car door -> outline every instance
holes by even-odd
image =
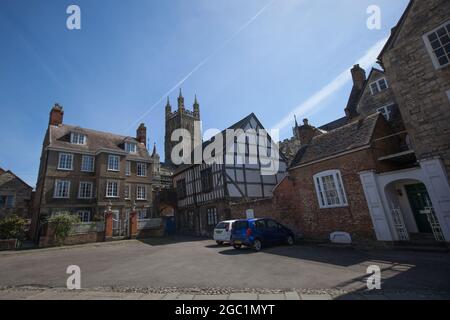
[[[281,231],[279,228],[279,224],[273,220],[268,219],[267,221],[266,219],[267,230],[267,234],[268,242],[272,243],[270,244],[275,244],[280,243],[281,239]]]

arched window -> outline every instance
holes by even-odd
[[[347,201],[340,171],[338,170],[331,170],[316,174],[313,178],[314,178],[315,186],[320,208],[330,208],[343,207],[347,206]]]

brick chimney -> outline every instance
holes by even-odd
[[[61,107],[58,103],[55,103],[55,104],[51,110],[50,112],[49,125],[58,126],[62,124],[63,122],[63,117],[64,113],[62,105]]]
[[[141,123],[137,130],[136,137],[136,138],[139,142],[144,144],[146,147],[147,139],[147,128],[146,128],[144,123]]]
[[[300,146],[308,145],[314,137],[319,135],[323,133],[318,129],[313,126],[310,125],[308,119],[304,119],[303,121],[303,125],[301,126],[296,125],[296,137],[300,142]]]
[[[365,70],[360,67],[359,64],[356,64],[351,70],[352,77],[355,88],[356,87],[360,90],[362,89],[364,84],[366,80],[366,74]]]

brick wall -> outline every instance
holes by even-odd
[[[256,217],[269,217],[277,220],[297,232],[301,232],[306,238],[321,239],[328,239],[331,232],[342,231],[350,233],[355,241],[371,241],[376,239],[370,215],[362,186],[360,181],[359,172],[367,170],[388,171],[392,169],[387,165],[383,165],[377,162],[377,150],[370,148],[304,167],[291,170],[290,176],[282,181],[275,191],[272,199],[233,204],[231,206],[231,216],[236,219],[245,218],[245,210],[253,209]],[[322,171],[339,169],[341,173],[348,203],[347,207],[328,209],[320,209],[313,179],[314,175]]]

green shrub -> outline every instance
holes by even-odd
[[[80,222],[79,216],[72,215],[69,213],[64,213],[54,216],[50,217],[48,220],[49,226],[54,230],[56,243],[61,246],[64,242],[64,241],[68,236],[71,230],[74,225]]]
[[[17,215],[13,214],[6,217],[0,220],[0,239],[16,239],[23,240],[25,237],[25,230],[26,220],[22,218]]]

